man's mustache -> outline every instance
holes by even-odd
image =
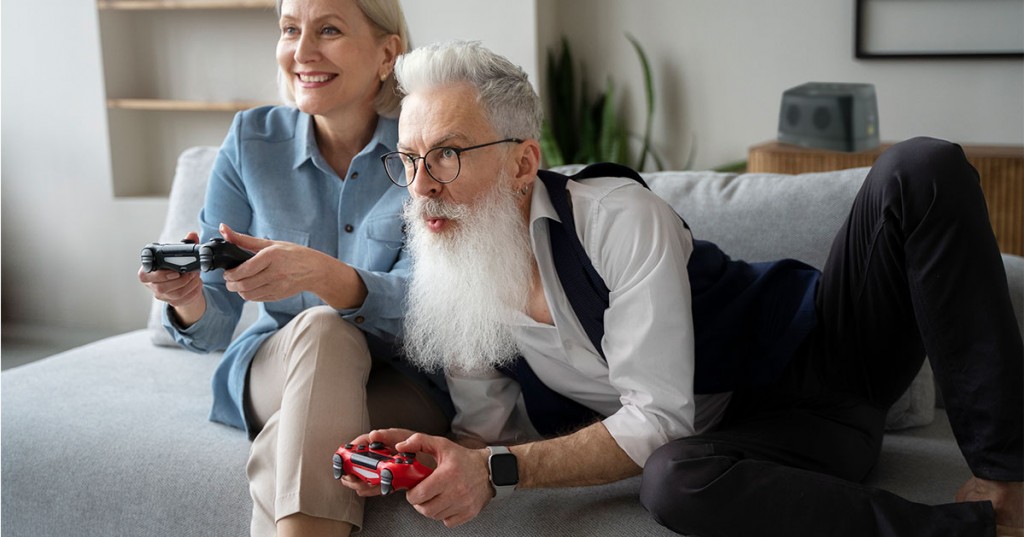
[[[434,218],[453,220],[460,220],[466,218],[470,211],[469,205],[454,203],[434,198],[429,199],[425,198],[414,198],[409,200],[404,214],[407,221],[411,219]]]

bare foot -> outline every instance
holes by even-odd
[[[1018,482],[993,481],[972,477],[961,487],[956,496],[956,502],[979,501],[990,501],[995,511],[998,537],[1009,536],[1017,536],[1024,537],[1024,483]]]

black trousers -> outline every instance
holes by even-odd
[[[1007,481],[1024,481],[1024,349],[1011,305],[1005,274],[977,176],[958,146],[934,139],[914,138],[888,149],[873,166],[834,242],[817,294],[818,326],[776,385],[736,391],[721,425],[712,432],[671,442],[652,454],[644,469],[640,500],[659,522],[677,532],[705,536],[994,536],[994,515],[990,502],[927,506],[859,484],[878,460],[886,412],[909,385],[928,354],[957,440],[975,477]]]

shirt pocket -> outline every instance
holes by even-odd
[[[306,292],[302,292],[278,301],[266,303],[265,307],[269,312],[294,316],[306,309],[320,303],[319,297]],[[309,248],[310,234],[307,232],[263,224],[255,227],[254,234],[262,238],[292,243]]]
[[[369,240],[378,241],[394,248],[401,248],[405,238],[404,223],[401,217],[397,215],[378,215],[367,220],[366,224],[366,235]]]
[[[399,259],[405,240],[404,223],[399,215],[392,214],[380,215],[367,219],[364,225],[365,244],[358,245],[356,251],[363,252],[356,261],[357,266],[373,271],[389,271]]]

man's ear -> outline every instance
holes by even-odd
[[[519,145],[516,162],[515,179],[516,184],[523,185],[532,183],[536,176],[539,168],[541,151],[540,150],[539,141],[532,139],[527,139]]]

